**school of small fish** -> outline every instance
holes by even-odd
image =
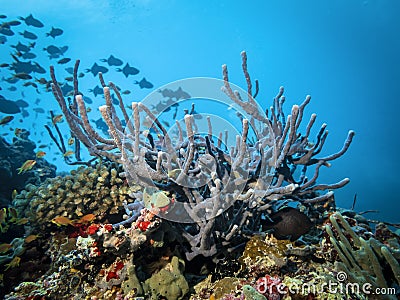
[[[65,97],[70,97],[73,93],[73,68],[76,58],[66,57],[70,47],[64,38],[64,30],[55,25],[47,25],[35,15],[31,14],[27,16],[17,16],[11,17],[1,13],[0,18],[0,69],[0,133],[2,137],[19,138],[23,127],[32,132],[39,146],[36,152],[36,159],[43,158],[47,153],[41,150],[45,148],[51,149],[55,147],[54,142],[46,143],[41,140],[49,140],[44,127],[39,121],[45,120],[50,129],[63,122],[63,116],[55,110],[53,118],[50,114],[50,110],[45,103],[46,94],[51,92],[51,82],[48,68],[53,65],[64,70],[66,75],[60,83],[61,89]],[[89,73],[96,77],[100,71],[105,74],[111,70],[117,74],[121,74],[124,78],[128,78],[132,84],[130,89],[120,90],[121,94],[126,95],[132,93],[135,88],[142,89],[151,89],[155,86],[140,74],[140,70],[131,64],[111,54],[106,58],[101,58],[94,62],[86,62],[90,67],[79,73],[78,78],[85,77]],[[102,103],[103,89],[98,85],[92,89],[88,89],[85,93],[92,93],[93,97],[84,96],[83,98],[87,105],[93,104],[97,107]],[[34,167],[35,161],[27,161],[18,171],[23,173]],[[61,159],[68,158],[75,153],[71,150],[67,150],[58,154]],[[70,147],[74,144],[74,139],[64,135]],[[98,126],[104,129],[105,125],[99,122]],[[113,95],[113,100],[117,105],[118,101]],[[98,106],[94,100],[99,97]],[[88,113],[92,110],[88,105]],[[103,130],[104,134],[108,134],[107,130]],[[37,94],[36,98],[31,96]]]

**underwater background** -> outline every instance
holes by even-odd
[[[351,207],[355,193],[357,196],[356,210],[374,209],[379,211],[375,218],[398,222],[398,197],[396,188],[400,182],[397,174],[400,164],[397,158],[399,146],[398,111],[398,87],[400,76],[400,28],[398,18],[400,7],[399,1],[251,1],[58,1],[13,1],[1,0],[1,10],[8,20],[32,14],[44,24],[43,28],[29,27],[24,24],[11,28],[15,33],[0,45],[1,63],[11,63],[16,43],[36,42],[32,51],[37,57],[33,59],[47,71],[50,64],[56,65],[56,71],[71,67],[76,59],[81,59],[81,71],[95,64],[108,65],[98,61],[113,55],[141,71],[138,75],[126,78],[111,67],[106,79],[116,82],[126,90],[130,90],[129,101],[140,101],[151,91],[172,81],[189,77],[207,77],[221,78],[220,65],[227,64],[232,68],[230,81],[243,87],[240,69],[233,69],[239,53],[243,50],[248,52],[250,73],[260,82],[259,103],[267,109],[280,86],[285,86],[287,106],[303,101],[309,93],[313,98],[305,113],[318,113],[317,121],[328,123],[329,136],[324,150],[330,152],[339,150],[349,129],[356,131],[355,139],[346,155],[335,161],[330,169],[321,171],[320,181],[333,182],[348,176],[352,182],[336,192],[336,201],[340,206]],[[3,80],[11,75],[7,68],[0,68],[1,95],[10,100],[23,99],[30,104],[25,110],[29,115],[16,114],[14,121],[0,128],[9,140],[13,133],[8,129],[18,127],[30,129],[32,138],[44,145],[52,142],[43,127],[51,109],[57,113],[59,109],[51,94],[42,91],[38,94],[32,86],[23,87],[21,83],[9,84]],[[89,73],[81,83],[81,88],[86,95],[93,98],[92,109],[96,112],[103,100],[86,91],[98,85],[98,80]],[[47,151],[47,160],[54,160],[58,171],[70,169],[53,147]],[[49,45],[68,46],[68,50],[58,58],[49,59],[49,53],[41,50]],[[133,82],[144,77],[154,85],[153,89],[142,89]],[[46,35],[52,27],[61,28],[63,33],[55,38]],[[25,30],[33,32],[39,37],[33,41],[20,35]],[[68,64],[56,64],[63,57],[72,59]],[[35,107],[44,109],[45,113],[34,112]],[[12,86],[17,88],[10,92]]]
[[[20,1],[0,0],[0,298],[9,299],[209,299],[289,299],[288,288],[310,283],[322,289],[318,292],[290,291],[291,299],[367,299],[365,292],[326,290],[325,282],[367,284],[376,292],[386,288],[387,295],[371,299],[395,299],[400,293],[400,230],[398,186],[400,135],[398,120],[398,89],[400,81],[400,1],[188,1],[122,0]],[[222,142],[223,129],[239,133],[228,138]],[[222,84],[231,104],[219,99]],[[90,145],[100,158],[91,157],[85,143]],[[203,116],[213,116],[213,131]],[[254,98],[266,117],[254,108]],[[253,88],[247,101],[247,89],[251,81]],[[271,129],[275,139],[264,133]],[[240,91],[236,94],[229,92],[231,87]],[[315,112],[315,126],[310,126]],[[276,168],[265,168],[265,162]]]

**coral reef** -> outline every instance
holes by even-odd
[[[309,137],[317,116],[313,113],[305,127],[301,125],[310,96],[300,105],[293,105],[290,116],[285,116],[283,108],[284,99],[282,87],[266,113],[257,105],[258,82],[254,93],[247,67],[247,56],[242,52],[242,65],[248,91],[239,91],[229,82],[227,68],[223,65],[223,80],[217,83],[223,86],[225,101],[236,108],[241,127],[232,145],[209,117],[205,117],[206,131],[202,133],[200,120],[193,104],[191,111],[185,110],[184,119],[176,121],[174,129],[162,120],[157,107],[136,102],[132,103],[133,117],[129,118],[117,87],[114,83],[105,84],[103,76],[99,74],[106,102],[100,109],[111,136],[97,132],[90,123],[77,81],[78,61],[74,70],[74,98],[70,101],[64,98],[52,69],[52,89],[72,133],[94,158],[68,175],[55,177],[37,185],[28,185],[13,201],[18,217],[29,221],[25,230],[5,254],[6,258],[0,268],[7,299],[166,299],[170,300],[237,299],[366,299],[367,295],[356,291],[332,292],[326,283],[343,284],[342,271],[349,276],[346,282],[370,283],[372,288],[394,288],[393,298],[399,285],[400,237],[386,225],[379,224],[372,230],[369,220],[353,211],[337,212],[333,191],[349,182],[348,178],[333,184],[317,183],[320,170],[345,153],[355,133],[350,131],[341,150],[332,155],[319,156],[328,134],[324,123],[318,131],[314,144]],[[161,99],[161,108],[166,110],[167,101]],[[114,94],[120,105],[112,104]]]
[[[248,89],[244,94],[233,90],[228,78],[227,66],[223,66],[223,89],[232,105],[237,106],[242,126],[241,133],[236,136],[236,144],[229,149],[223,147],[222,133],[214,133],[211,119],[207,116],[207,134],[199,134],[193,114],[187,112],[183,120],[175,122],[179,134],[174,139],[155,114],[142,103],[132,102],[133,117],[129,118],[120,93],[114,83],[106,85],[101,72],[98,76],[103,87],[106,104],[99,108],[112,139],[102,137],[89,122],[86,107],[78,87],[78,79],[74,76],[74,99],[69,107],[56,80],[54,68],[50,70],[54,95],[74,136],[84,144],[91,155],[104,158],[123,165],[127,181],[148,188],[156,188],[148,197],[163,197],[165,206],[159,208],[158,216],[180,223],[191,224],[184,226],[175,223],[176,228],[186,240],[186,256],[189,261],[199,255],[213,256],[222,251],[230,251],[247,240],[243,233],[251,234],[258,231],[261,217],[267,215],[273,201],[284,199],[297,200],[307,204],[328,201],[332,196],[332,189],[340,188],[349,182],[348,178],[333,184],[316,184],[320,169],[344,154],[351,143],[354,133],[350,130],[341,151],[324,157],[318,157],[327,137],[326,124],[322,125],[316,137],[316,142],[311,145],[309,137],[316,118],[315,113],[311,116],[304,134],[298,133],[303,117],[305,108],[311,99],[308,95],[302,105],[293,105],[291,115],[285,117],[283,110],[284,96],[282,87],[274,100],[269,116],[260,108],[252,95],[252,84],[247,68],[247,55],[242,51],[242,65]],[[122,119],[118,115],[112,100],[112,90],[117,97]],[[250,131],[255,135],[256,141],[250,143]],[[306,176],[308,169],[314,169],[314,174],[310,177]],[[296,170],[300,170],[300,178],[294,179]],[[73,74],[77,74],[78,60]],[[138,194],[139,201],[146,196]],[[329,191],[323,195],[320,191]],[[153,136],[152,131],[158,133]]]
[[[399,245],[400,237],[396,236],[392,233],[393,237],[387,240],[385,245],[373,236],[368,237],[368,239],[357,234],[349,223],[339,212],[336,212],[329,217],[329,223],[325,225],[325,230],[329,237],[329,241],[336,251],[340,261],[335,261],[335,268],[338,272],[342,272],[347,275],[350,282],[363,284],[369,283],[371,289],[394,287],[392,285],[400,285],[400,256]],[[378,226],[378,237],[380,232],[389,232],[388,229],[382,230],[383,225]],[[357,222],[352,226],[357,228]]]
[[[19,211],[21,215],[28,217],[35,226],[39,225],[48,226],[52,225],[51,221],[58,216],[64,216],[72,220],[76,220],[85,215],[90,213],[95,215],[97,219],[109,223],[119,221],[118,216],[112,220],[113,215],[122,214],[123,210],[123,203],[130,203],[134,201],[130,194],[137,191],[140,187],[128,186],[123,178],[118,175],[121,171],[119,166],[105,162],[97,164],[95,167],[80,167],[76,170],[72,170],[70,174],[65,176],[58,176],[54,178],[48,179],[41,185],[37,186],[29,184],[25,187],[27,188],[17,195],[13,202],[14,207]]]
[[[49,163],[43,158],[37,159],[34,150],[36,147],[35,143],[29,139],[29,130],[21,129],[19,135],[13,138],[12,143],[8,143],[5,139],[0,138],[0,180],[2,183],[0,187],[0,207],[6,207],[11,203],[13,190],[21,191],[29,183],[37,185],[44,181],[47,178],[55,177],[56,171],[56,166]],[[19,174],[18,170],[27,160],[35,160],[36,164],[35,168]]]
[[[179,257],[173,256],[170,263],[165,266],[159,271],[155,273],[148,279],[144,282],[143,287],[144,291],[151,294],[150,299],[158,299],[161,297],[168,300],[177,300],[182,299],[189,291],[189,287],[187,282],[182,272],[184,263],[177,258]]]

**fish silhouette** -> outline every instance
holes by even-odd
[[[123,61],[117,58],[112,55],[109,55],[111,56],[107,59],[100,59],[100,61],[105,62],[107,62],[109,66],[121,66],[123,63]]]
[[[52,45],[50,45],[45,48],[43,48],[43,50],[48,52],[50,54],[54,54],[61,53],[61,49],[59,47]]]
[[[68,67],[64,69],[70,74],[73,75],[73,69],[74,71],[73,67]]]
[[[29,106],[29,105],[30,104],[25,101],[21,99],[17,100],[15,102],[16,106],[17,105],[21,108],[25,108]]]
[[[59,60],[56,62],[59,64],[65,64],[71,61],[71,58],[63,58]]]
[[[126,64],[122,69],[118,68],[116,70],[117,72],[121,72],[125,75],[126,79],[129,75],[135,75],[139,73],[139,70],[135,68],[130,66],[129,63],[126,63]]]
[[[37,19],[34,18],[32,14],[29,15],[29,16],[25,18],[21,17],[18,18],[26,23],[26,25],[35,27],[40,28],[44,26],[42,22]]]
[[[73,86],[72,86],[67,83],[65,83],[60,87],[62,92],[64,96],[67,96],[72,90],[73,92]]]
[[[24,118],[29,117],[29,115],[28,111],[22,108],[21,109],[21,116]]]
[[[20,107],[13,101],[5,99],[4,97],[0,95],[0,112],[8,114],[16,114],[21,112]]]
[[[47,38],[49,36],[50,36],[54,38],[63,34],[63,30],[59,28],[56,28],[52,27],[51,31],[48,33],[46,33]]]
[[[35,63],[34,65],[31,61],[25,62],[19,61],[16,57],[12,55],[13,59],[14,57],[15,62],[13,62],[9,68],[9,69],[14,71],[16,73],[28,73],[28,74],[34,71],[36,68]]]
[[[98,118],[100,119],[94,120],[91,121],[95,123],[97,129],[101,130],[105,135],[108,135],[108,130],[109,128],[102,118]]]
[[[38,38],[37,35],[33,33],[26,30],[23,32],[18,33],[23,36],[25,38],[31,39],[34,40]]]
[[[40,107],[37,107],[32,109],[37,113],[45,113],[45,110],[44,109]]]
[[[180,87],[175,91],[174,91],[171,89],[166,88],[166,89],[161,90],[161,89],[157,91],[164,97],[167,98],[175,98],[176,100],[183,99],[188,99],[192,97]]]
[[[21,57],[25,59],[33,59],[37,57],[36,54],[35,54],[31,52],[26,52],[22,54]]]
[[[31,48],[27,45],[21,43],[21,42],[17,42],[19,43],[15,45],[11,45],[11,47],[16,49],[17,51],[22,52],[29,52]]]
[[[297,240],[301,236],[309,231],[313,225],[311,221],[308,216],[296,209],[291,207],[286,207],[272,214],[268,217],[272,220],[272,223],[267,221],[267,223],[262,225],[263,230],[269,229],[273,229],[273,233],[276,238],[281,239],[289,239],[293,241]]]
[[[112,103],[115,105],[119,105],[119,101],[116,97],[115,99],[115,95],[113,94],[111,95]]]
[[[92,67],[90,69],[86,69],[85,72],[88,73],[90,72],[94,75],[92,76],[97,76],[97,75],[99,72],[104,73],[108,72],[108,69],[106,67],[98,65],[97,63],[94,63]]]
[[[0,33],[7,36],[13,36],[14,34],[14,32],[8,27],[6,27],[0,26]]]
[[[94,102],[91,100],[92,99],[86,96],[83,96],[83,100],[88,104],[92,104]]]
[[[93,93],[96,98],[97,96],[98,95],[103,94],[103,89],[97,85],[96,86],[96,87],[92,89],[89,89],[88,91]]]
[[[52,45],[50,45],[45,48],[43,48],[43,50],[48,52],[50,58],[58,58],[63,55],[68,50],[68,46],[59,47]]]
[[[0,26],[3,27],[10,28],[12,26],[17,26],[21,24],[21,22],[16,20],[12,20],[12,21],[3,22]]]
[[[20,79],[26,80],[28,79],[32,79],[32,76],[26,73],[15,73],[17,74],[13,74],[13,77]]]
[[[42,74],[46,73],[46,70],[36,62],[34,62],[33,71],[33,72],[37,73]]]
[[[17,82],[19,79],[15,77],[11,77],[7,78],[2,77],[2,81],[5,81],[12,84]]]
[[[138,81],[136,81],[133,83],[140,85],[138,86],[142,89],[145,88],[150,89],[154,87],[153,84],[148,81],[143,77],[142,80]]]

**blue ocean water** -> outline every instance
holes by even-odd
[[[25,44],[37,42],[32,51],[38,56],[34,60],[47,70],[50,64],[56,65],[58,79],[70,76],[63,68],[72,66],[76,58],[81,60],[81,71],[91,68],[94,63],[106,65],[100,61],[112,54],[140,70],[139,75],[126,78],[113,67],[105,75],[107,81],[111,80],[133,93],[126,96],[127,101],[140,101],[150,92],[172,81],[197,76],[221,78],[221,64],[228,64],[230,80],[241,87],[246,87],[241,68],[240,51],[247,50],[250,75],[261,83],[257,100],[265,108],[269,107],[280,86],[285,86],[287,114],[293,104],[302,102],[309,93],[313,97],[305,114],[317,113],[317,128],[323,123],[328,123],[329,135],[323,152],[328,154],[340,150],[350,128],[356,131],[356,136],[348,152],[342,157],[332,162],[332,167],[321,169],[319,182],[333,183],[349,176],[351,183],[336,192],[337,204],[350,208],[357,193],[356,211],[376,209],[381,212],[369,217],[399,223],[397,187],[400,183],[397,172],[400,168],[398,157],[399,141],[397,98],[400,75],[400,28],[398,18],[400,7],[399,1],[250,1],[157,1],[153,0],[123,1],[25,1],[1,0],[1,14],[7,15],[6,22],[31,14],[45,25],[42,29],[22,24],[11,29],[16,33],[0,45],[0,63],[11,63],[15,45],[19,42]],[[31,87],[22,87],[22,83],[15,84],[17,91],[9,91],[10,84],[2,80],[0,94],[11,100],[23,99],[31,104],[26,109],[30,116],[16,115],[13,122],[1,127],[1,133],[10,133],[4,138],[11,139],[15,127],[28,128],[31,132],[31,137],[40,144],[51,144],[43,125],[50,121],[47,113],[41,114],[37,109],[60,111],[51,93],[45,93],[40,86],[40,94]],[[88,90],[99,84],[98,79],[87,73],[80,81],[80,89],[92,98],[93,119],[100,118],[96,108],[104,103],[101,97],[94,97]],[[50,45],[69,46],[64,56],[51,60],[43,49]],[[47,149],[47,158],[62,170],[68,170],[56,148]],[[154,85],[154,89],[141,89],[133,82],[144,77]],[[64,33],[54,39],[45,35],[53,28],[63,28]],[[18,33],[26,30],[36,33],[39,39],[31,41]],[[11,72],[5,68],[0,68],[0,78],[8,78]],[[63,66],[56,62],[63,57],[71,58],[71,62]],[[48,72],[42,76],[49,78]]]

